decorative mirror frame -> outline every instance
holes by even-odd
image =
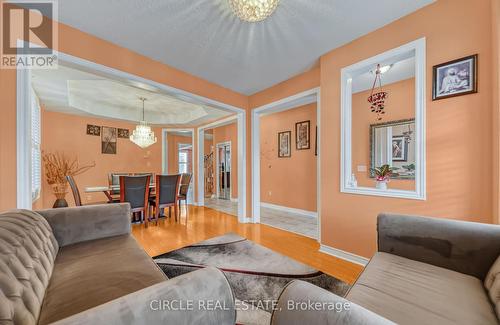
[[[370,151],[370,163],[369,178],[375,178],[375,174],[372,169],[376,167],[374,162],[376,157],[375,156],[375,149],[374,151],[375,143],[374,134],[376,129],[391,126],[395,126],[406,125],[410,123],[415,124],[415,118],[409,118],[411,119],[396,120],[379,123],[371,124],[370,127],[369,141]],[[414,180],[414,177],[410,178],[404,177],[396,177],[392,176],[391,179],[408,180]],[[408,151],[407,146],[406,147],[406,151]]]
[[[411,199],[422,200],[426,200],[426,144],[425,140],[426,130],[425,124],[426,120],[426,99],[425,95],[426,83],[426,42],[425,37],[388,51],[341,69],[341,162],[340,189],[342,193]],[[355,73],[364,70],[368,70],[379,63],[412,51],[415,51],[415,162],[416,166],[415,171],[415,191],[395,189],[386,189],[386,190],[368,187],[355,187],[350,184],[350,179],[352,174],[352,78]]]

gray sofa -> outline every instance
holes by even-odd
[[[207,268],[168,280],[163,273],[130,234],[130,207],[127,203],[46,210],[37,212],[18,210],[0,214],[0,324],[125,324],[234,324],[236,318],[233,293],[223,273],[215,268]],[[199,302],[212,301],[225,308],[209,308]]]
[[[372,258],[344,299],[322,289],[301,281],[294,281],[288,284],[281,294],[277,307],[272,316],[272,324],[394,324],[482,324],[498,324],[500,315],[500,226],[433,218],[380,214],[377,221],[378,239],[378,251]],[[297,309],[297,302],[322,303],[327,306],[334,305],[338,307],[335,312],[324,307],[314,308],[313,304]]]

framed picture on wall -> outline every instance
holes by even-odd
[[[291,157],[291,131],[287,131],[283,132],[279,132],[278,135],[278,157],[280,158],[284,158]]]
[[[295,128],[296,126],[296,148],[297,150],[301,150],[310,149],[310,121],[304,121],[296,123]]]
[[[407,161],[407,157],[408,151],[407,144],[404,136],[393,136],[392,141],[392,160],[395,161]]]
[[[433,100],[437,100],[452,97],[464,95],[473,93],[477,93],[477,74],[478,54],[440,64],[433,67]]]
[[[100,126],[87,124],[86,134],[88,135],[99,136],[101,135],[101,128]]]
[[[104,154],[116,154],[117,150],[117,129],[112,127],[107,127],[103,126],[102,128],[101,137],[101,152]]]
[[[129,133],[129,129],[126,129],[118,128],[118,138],[124,138],[128,139],[130,135]]]

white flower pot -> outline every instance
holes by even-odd
[[[387,181],[376,181],[376,188],[380,190],[387,190]]]

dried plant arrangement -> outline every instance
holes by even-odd
[[[42,152],[42,159],[45,169],[45,174],[48,184],[52,186],[53,191],[57,199],[64,199],[67,192],[67,188],[68,184],[66,178],[67,175],[71,176],[75,176],[83,173],[96,166],[95,162],[81,166],[77,157],[71,158],[62,153],[57,152],[53,153]]]

